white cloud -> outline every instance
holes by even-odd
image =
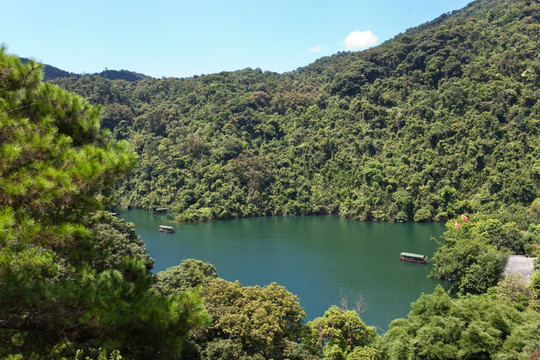
[[[347,49],[353,49],[366,48],[371,46],[376,43],[378,38],[377,35],[374,35],[371,30],[363,31],[359,31],[357,30],[352,32],[345,38],[344,42]]]
[[[320,52],[324,49],[323,48],[321,45],[317,45],[313,47],[308,49],[308,52]]]

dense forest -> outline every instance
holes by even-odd
[[[520,213],[537,197],[540,177],[538,125],[539,113],[538,11],[536,4],[523,1],[491,1],[483,0],[400,35],[380,46],[361,52],[336,54],[284,75],[250,69],[181,79],[147,79],[135,82],[111,81],[99,76],[57,79],[55,83],[104,107],[103,126],[110,129],[116,138],[128,140],[140,158],[139,166],[117,189],[119,204],[145,208],[165,206],[175,209],[181,222],[268,215],[338,214],[351,219],[381,221],[443,221],[463,213]]]
[[[339,53],[289,73],[279,74],[250,69],[181,79],[155,79],[124,71],[71,77],[43,75],[41,65],[0,53],[0,337],[0,359],[325,359],[540,359],[540,270],[533,275],[529,284],[518,278],[500,279],[508,254],[538,255],[540,244],[540,162],[539,158],[540,6],[535,0],[478,0],[459,10],[401,34],[377,47],[362,52]],[[386,334],[380,335],[362,321],[358,311],[333,305],[323,316],[307,323],[298,298],[278,284],[250,287],[220,279],[214,266],[192,259],[152,276],[152,262],[132,225],[103,211],[117,205],[149,208],[166,205],[176,211],[179,222],[271,215],[338,214],[349,219],[375,221],[448,221],[431,276],[456,280],[449,294],[441,288],[416,300],[407,318],[394,320]]]

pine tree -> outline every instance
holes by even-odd
[[[30,61],[26,66],[0,48],[0,357],[51,358],[73,357],[78,349],[91,356],[116,348],[133,358],[171,358],[177,354],[190,329],[205,321],[207,316],[197,294],[186,293],[164,297],[152,288],[153,278],[148,271],[148,261],[127,256],[112,268],[102,268],[104,262],[95,261],[114,249],[107,246],[94,234],[96,218],[106,199],[102,192],[134,167],[136,158],[124,141],[114,141],[100,127],[100,109],[92,106],[82,98],[42,81],[41,65]],[[99,268],[91,268],[96,263],[102,264]]]

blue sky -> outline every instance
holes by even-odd
[[[381,43],[410,28],[431,20],[444,13],[465,7],[472,0],[333,0],[329,1],[281,0],[268,1],[258,0],[201,0],[197,1],[169,0],[51,0],[47,1],[29,0],[18,2],[11,0],[0,0],[0,44],[6,45],[8,53],[31,58],[76,73],[94,73],[106,69],[124,69],[158,77],[183,77],[242,69],[248,67],[284,73],[309,64],[319,58],[341,51],[358,51]]]

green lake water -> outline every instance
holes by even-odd
[[[410,304],[417,299],[422,292],[430,294],[438,283],[447,288],[447,282],[427,278],[431,266],[399,261],[399,253],[403,251],[423,254],[431,258],[437,247],[431,236],[438,238],[445,229],[443,224],[433,223],[381,223],[349,221],[336,216],[280,217],[262,217],[200,223],[174,224],[172,214],[154,214],[150,211],[140,210],[129,210],[122,213],[121,217],[136,224],[137,233],[146,244],[147,250],[155,260],[154,271],[157,272],[178,264],[185,259],[193,258],[214,264],[220,277],[229,281],[237,280],[244,286],[258,285],[263,286],[276,281],[298,296],[306,312],[308,321],[320,316],[333,304],[339,305],[343,297],[347,297],[349,306],[353,308],[358,299],[362,299],[365,310],[362,317],[366,324],[377,327],[379,332],[385,332],[393,319],[405,317],[410,310]],[[159,233],[158,225],[173,225],[176,229],[175,233]]]

